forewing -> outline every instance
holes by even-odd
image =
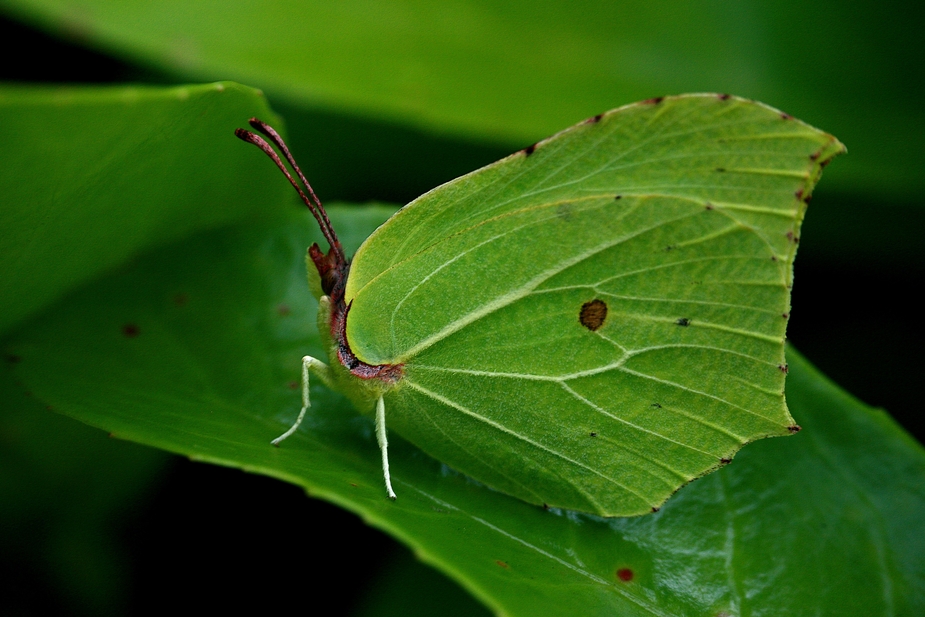
[[[843,148],[834,138],[760,104],[714,96],[688,96],[626,107],[564,132],[526,151],[433,191],[405,209],[367,241],[356,259],[349,289],[348,339],[356,355],[370,364],[405,362],[406,376],[386,400],[389,425],[440,460],[491,485],[529,501],[611,515],[638,514],[658,506],[681,485],[727,462],[743,444],[761,437],[787,434],[794,424],[784,402],[784,346],[793,258],[805,203],[823,164]]]

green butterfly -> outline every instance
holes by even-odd
[[[302,189],[264,138],[239,128],[236,135],[259,146],[278,164],[315,216],[330,247],[326,254],[315,244],[308,249],[309,283],[320,304],[318,322],[329,353],[329,365],[309,356],[303,359],[303,407],[294,425],[272,443],[277,444],[296,430],[309,407],[309,374],[348,396],[361,412],[374,412],[387,492],[392,499],[385,424],[439,460],[496,489],[530,502],[613,517],[653,512],[682,485],[724,465],[746,442],[799,431],[784,402],[784,346],[794,257],[807,201],[824,165],[845,149],[835,138],[762,104],[725,95],[700,94],[652,99],[601,114],[486,167],[438,187],[404,207],[363,243],[352,261],[347,260],[321,204],[276,131],[256,119],[250,123],[281,151],[304,184]]]

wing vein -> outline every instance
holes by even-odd
[[[551,455],[561,459],[575,466],[583,469],[617,486],[628,493],[632,494],[645,504],[649,505],[650,500],[641,495],[629,487],[606,475],[590,467],[540,443],[516,432],[501,424],[483,416],[435,392],[429,390],[418,384],[406,379],[404,384],[431,398],[472,418],[485,423],[489,426]]]

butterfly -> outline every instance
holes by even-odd
[[[726,464],[749,441],[799,431],[784,400],[786,326],[789,318],[793,260],[807,203],[824,166],[845,148],[837,139],[766,105],[727,95],[695,94],[646,100],[601,114],[431,191],[402,208],[364,242],[351,261],[345,254],[323,207],[280,136],[264,122],[250,119],[256,133],[238,128],[236,136],[261,148],[281,169],[315,217],[330,248],[325,252],[315,243],[308,250],[309,285],[320,303],[318,320],[329,362],[306,356],[302,365],[303,406],[294,425],[272,443],[278,444],[297,430],[309,407],[308,383],[311,376],[347,396],[361,412],[374,414],[387,495],[393,498],[385,424],[433,457],[491,487],[531,503],[610,516],[629,516],[655,511],[681,486]],[[302,184],[296,181],[270,143],[283,154]]]

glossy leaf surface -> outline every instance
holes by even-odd
[[[687,95],[634,104],[594,118],[494,164],[431,191],[399,212],[359,248],[347,282],[347,339],[359,359],[371,364],[403,364],[404,376],[386,396],[387,424],[437,459],[492,486],[531,502],[611,516],[641,514],[656,509],[681,485],[729,461],[744,443],[796,430],[784,402],[784,333],[789,316],[792,265],[806,202],[824,165],[844,148],[836,139],[764,105],[727,96]]]
[[[260,92],[235,83],[172,87],[0,87],[0,138],[4,157],[0,186],[4,206],[0,210],[0,332],[94,276],[118,265],[147,248],[268,209],[266,203],[280,203],[285,186],[268,190],[253,179],[271,176],[271,170],[252,171],[252,158],[227,139],[228,132],[252,114],[274,118]]]
[[[303,485],[309,493],[344,506],[408,544],[421,558],[445,571],[493,609],[511,615],[782,615],[914,615],[925,611],[925,537],[920,533],[925,511],[925,452],[882,413],[865,407],[838,390],[798,356],[791,354],[787,398],[805,430],[793,438],[765,440],[746,448],[731,465],[682,489],[657,515],[608,520],[535,507],[481,486],[446,468],[400,439],[392,438],[392,461],[399,501],[385,500],[372,422],[355,414],[343,398],[317,386],[309,422],[281,449],[268,444],[298,412],[298,359],[303,353],[322,354],[314,325],[314,304],[304,282],[304,246],[320,239],[308,217],[299,214],[273,225],[248,225],[205,233],[157,251],[122,271],[76,292],[8,340],[3,352],[18,354],[15,373],[38,397],[58,410],[123,437],[196,458],[264,473]],[[351,249],[391,214],[391,210],[337,210],[335,223]]]
[[[877,1],[744,3],[726,0],[677,5],[670,11],[645,0],[591,0],[539,4],[526,0],[448,0],[436,5],[425,0],[345,1],[301,0],[256,5],[243,0],[159,0],[155,2],[96,0],[2,0],[7,11],[60,34],[190,80],[233,79],[254,85],[301,108],[320,108],[518,146],[540,139],[593,113],[636,100],[678,92],[720,91],[766,101],[839,136],[853,151],[828,178],[832,189],[914,198],[923,191],[925,125],[920,112],[925,66],[916,3],[901,3],[886,11]]]

